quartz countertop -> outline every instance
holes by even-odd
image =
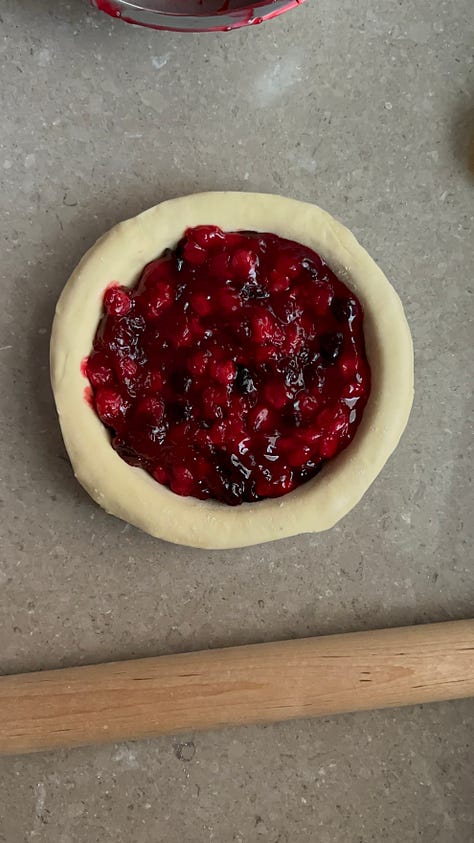
[[[474,613],[474,570],[472,564],[472,292],[474,272],[474,84],[472,0],[403,0],[313,0],[272,22],[227,34],[182,35],[136,29],[102,15],[82,0],[3,0],[0,8],[2,103],[0,166],[2,223],[0,374],[2,402],[2,551],[0,559],[0,672],[15,672],[266,640],[468,617]],[[103,513],[76,484],[63,448],[49,387],[48,344],[55,299],[81,255],[110,225],[168,197],[210,188],[278,192],[320,204],[350,227],[393,282],[406,307],[416,351],[416,400],[402,443],[361,503],[331,532],[236,551],[208,552],[163,544]],[[0,759],[0,842],[5,843],[255,843],[470,843],[474,838],[474,700],[265,726],[172,736],[153,740]]]

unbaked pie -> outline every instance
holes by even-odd
[[[242,546],[330,527],[356,504],[396,446],[408,418],[413,394],[413,354],[409,330],[398,296],[376,265],[348,231],[318,207],[271,195],[211,192],[169,201],[115,227],[86,254],[65,288],[58,303],[51,343],[52,383],[66,447],[78,479],[96,501],[108,511],[164,539],[194,546],[215,547]]]

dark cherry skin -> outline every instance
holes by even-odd
[[[83,366],[92,388],[91,400],[100,419],[111,431],[113,448],[131,465],[140,466],[175,493],[234,505],[283,495],[316,475],[325,462],[347,447],[354,436],[370,392],[370,371],[365,352],[362,307],[354,294],[344,285],[317,254],[304,246],[269,233],[241,232],[224,233],[216,227],[202,226],[187,230],[177,247],[147,265],[133,290],[110,284],[104,295],[104,313],[96,333],[93,350]]]

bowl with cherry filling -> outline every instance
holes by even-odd
[[[105,509],[159,537],[192,546],[237,547],[331,527],[356,504],[394,450],[407,421],[413,396],[413,355],[410,334],[399,299],[389,282],[348,230],[316,206],[274,196],[238,193],[213,193],[173,199],[115,227],[89,251],[69,281],[58,302],[51,342],[52,383],[65,443],[78,480]]]

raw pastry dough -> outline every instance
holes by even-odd
[[[332,527],[360,500],[395,448],[406,425],[413,399],[413,353],[411,337],[400,299],[380,269],[347,229],[317,206],[274,195],[224,192],[199,194],[167,201],[113,228],[89,250],[71,276],[58,301],[51,339],[51,378],[64,441],[77,478],[96,502],[109,512],[164,540],[196,547],[215,548],[242,547],[307,532],[318,532]],[[239,229],[265,231],[300,242],[319,253],[336,273],[358,296],[364,309],[366,350],[372,373],[371,394],[355,437],[349,447],[328,463],[316,477],[285,496],[232,507],[216,502],[178,496],[152,479],[144,470],[128,466],[110,446],[109,434],[84,396],[87,383],[81,371],[81,362],[90,352],[101,313],[104,288],[112,281],[132,287],[146,264],[168,247],[174,247],[188,226],[214,224],[228,231]]]

